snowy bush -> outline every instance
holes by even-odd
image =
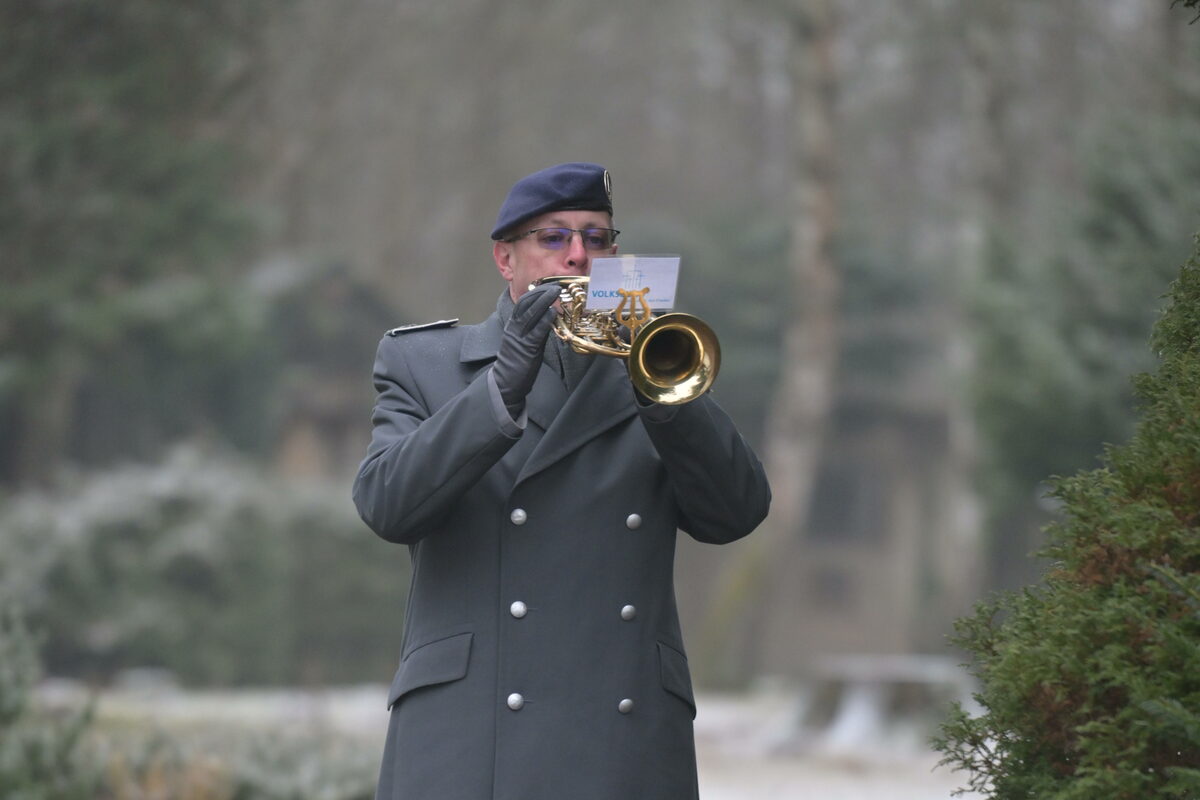
[[[407,556],[373,536],[355,515],[346,486],[287,485],[236,459],[181,446],[160,464],[135,466],[66,480],[49,493],[19,496],[0,508],[0,590],[20,600],[45,638],[44,658],[50,673],[107,679],[128,667],[163,667],[192,684],[239,684],[314,683],[387,680],[394,666],[407,582]]]

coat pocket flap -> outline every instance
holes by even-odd
[[[672,647],[661,642],[657,643],[659,652],[661,681],[664,689],[678,697],[686,703],[691,712],[692,720],[696,715],[696,708],[688,664],[686,656]]]
[[[416,648],[403,659],[395,675],[388,694],[388,709],[408,692],[421,687],[451,682],[463,678],[467,673],[473,633],[466,632],[430,642]]]

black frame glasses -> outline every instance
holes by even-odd
[[[590,227],[582,229],[576,229],[564,227],[544,227],[526,231],[509,237],[506,241],[512,242],[524,237],[537,234],[535,239],[540,247],[549,250],[560,250],[568,246],[574,234],[578,233],[586,250],[596,252],[609,249],[613,246],[620,231],[616,229],[600,227]]]

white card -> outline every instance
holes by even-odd
[[[679,255],[620,255],[619,256],[592,258],[586,309],[593,311],[610,311],[616,308],[621,299],[619,290],[634,291],[649,287],[645,297],[650,307],[655,311],[669,311],[674,305],[680,259]]]

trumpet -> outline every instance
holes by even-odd
[[[559,284],[562,311],[554,323],[555,334],[577,351],[625,359],[630,379],[639,392],[653,402],[674,405],[690,402],[708,390],[717,376],[720,364],[720,346],[716,335],[704,321],[690,314],[675,312],[654,316],[645,298],[647,290],[619,290],[622,299],[614,311],[587,311],[586,304],[589,278],[585,276],[550,276],[535,281],[529,288],[551,283]],[[622,325],[629,330],[627,340],[622,334]]]

